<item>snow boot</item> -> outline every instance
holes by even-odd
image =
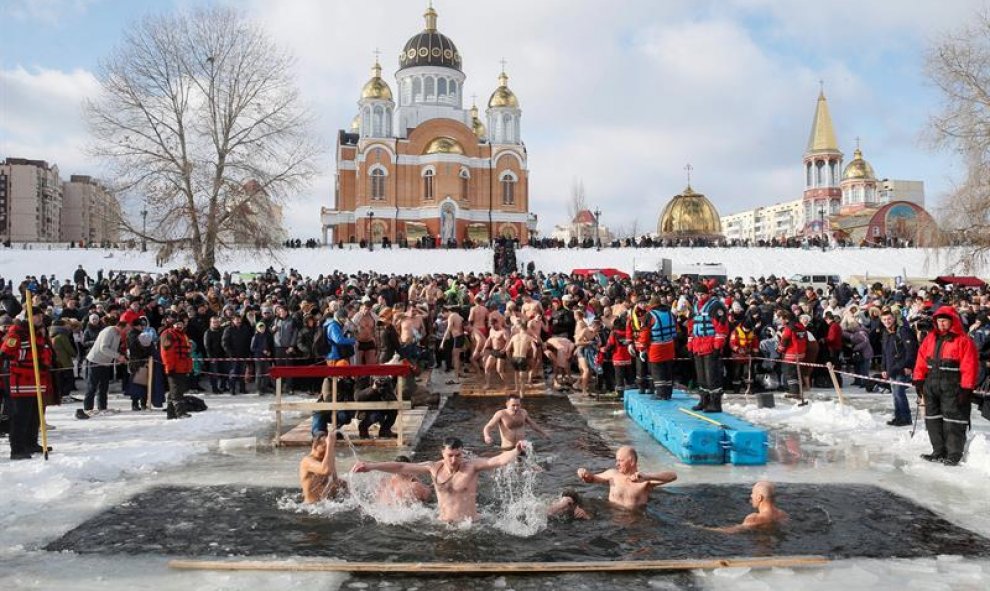
[[[132,411],[141,411],[141,404],[139,400],[137,399],[132,399]]]
[[[166,416],[167,420],[177,419],[177,415],[175,411],[175,408],[172,402],[168,402],[166,408]]]
[[[954,422],[944,421],[944,425],[946,445],[946,457],[943,463],[947,465],[957,465],[963,456],[968,424]]]
[[[705,413],[722,413],[722,407],[721,403],[723,394],[722,390],[719,389],[714,391],[709,395],[707,403],[703,410]]]
[[[709,394],[707,390],[702,389],[700,394],[700,398],[698,403],[691,408],[691,410],[696,411],[701,411],[709,404],[708,400]]]
[[[75,418],[81,420],[85,420],[90,418],[90,415],[83,409],[77,409],[76,413],[75,414]]]
[[[922,458],[928,461],[941,461],[947,456],[946,443],[943,428],[944,423],[942,418],[931,418],[925,417],[925,424],[933,451],[929,454],[923,454]]]

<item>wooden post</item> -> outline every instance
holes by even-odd
[[[282,427],[282,412],[281,408],[282,400],[282,378],[278,377],[276,380],[275,389],[275,398],[276,412],[274,445],[277,447],[281,445]]]
[[[398,429],[397,447],[404,447],[404,411],[401,407],[397,412],[396,425]],[[397,380],[397,401],[401,403],[403,402],[405,382],[406,378],[403,376],[399,376]]]
[[[835,372],[833,363],[830,361],[826,363],[826,364],[833,386],[837,394],[840,404],[844,405],[846,404],[844,396],[842,390],[840,386]]]
[[[153,354],[148,357],[148,372],[146,388],[146,397],[145,404],[146,408],[151,406],[152,402],[151,400],[152,396],[154,379],[154,356]]]
[[[677,571],[700,569],[734,568],[815,567],[830,563],[826,556],[788,556],[655,560],[632,561],[628,560],[565,562],[380,562],[303,561],[295,560],[238,560],[234,561],[214,560],[173,560],[168,563],[169,568],[184,570],[265,571],[274,572],[339,572],[362,573],[454,573],[462,574],[505,573],[521,574],[542,573],[591,572]]]
[[[338,378],[334,376],[331,380],[331,400],[333,407],[331,410],[331,433],[328,435],[334,437],[337,430],[337,421],[336,410],[338,387]]]

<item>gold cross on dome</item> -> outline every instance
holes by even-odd
[[[694,168],[689,162],[684,168],[687,174],[687,182],[690,187],[691,179],[691,172]]]
[[[501,68],[502,72],[505,72],[507,62],[506,61],[503,56],[503,58],[500,60]]]
[[[856,143],[856,148],[859,149],[860,147],[860,138],[858,135],[855,139]]]

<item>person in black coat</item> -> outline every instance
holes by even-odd
[[[254,331],[250,325],[244,322],[243,316],[234,315],[229,326],[224,329],[221,340],[225,355],[228,359],[228,384],[232,395],[237,395],[239,385],[241,394],[246,392],[244,379],[246,358],[251,357],[251,339]]]
[[[213,316],[209,322],[209,327],[203,335],[204,357],[210,359],[208,366],[210,374],[209,379],[212,393],[216,394],[228,391],[228,368],[225,359],[226,353],[223,347],[223,334],[222,319],[218,316]]]
[[[906,426],[912,423],[910,408],[906,396],[907,384],[911,382],[913,369],[917,355],[918,345],[913,331],[904,324],[899,324],[896,317],[888,308],[881,313],[882,333],[881,347],[882,351],[882,377],[898,383],[892,385],[894,408],[894,417],[887,424],[893,426]]]

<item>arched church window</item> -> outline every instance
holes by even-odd
[[[412,87],[413,101],[421,101],[423,97],[422,96],[422,82],[420,77],[413,78]]]
[[[468,172],[466,169],[462,169],[459,174],[460,184],[460,199],[464,201],[469,201],[469,191],[470,177]]]
[[[449,83],[449,93],[451,96],[452,100],[456,102],[457,92],[457,81],[452,79]]]
[[[384,112],[381,106],[376,106],[374,110],[373,127],[373,135],[376,137],[381,137],[383,134],[383,122]]]
[[[385,181],[386,175],[384,169],[377,167],[371,171],[371,187],[370,194],[372,200],[385,200]]]
[[[446,96],[448,91],[447,86],[447,78],[438,78],[438,87],[437,92],[438,96],[442,98]]]
[[[809,161],[806,166],[806,187],[809,188],[813,186],[813,180],[812,165]]]
[[[825,162],[820,160],[816,162],[816,187],[823,186],[825,185],[825,179],[824,175],[825,169]]]
[[[503,205],[515,205],[515,190],[516,178],[511,172],[507,172],[502,175],[500,180],[501,184],[502,200]]]
[[[402,88],[400,94],[400,105],[410,104],[411,100],[412,94],[411,80],[408,78],[404,78],[402,81]]]
[[[434,200],[434,171],[428,168],[423,174],[423,200]]]
[[[425,81],[425,93],[424,100],[428,100],[435,99],[435,81],[433,77],[427,77]]]
[[[510,142],[514,141],[513,132],[512,116],[508,114],[503,114],[503,127],[504,137],[506,142]]]

